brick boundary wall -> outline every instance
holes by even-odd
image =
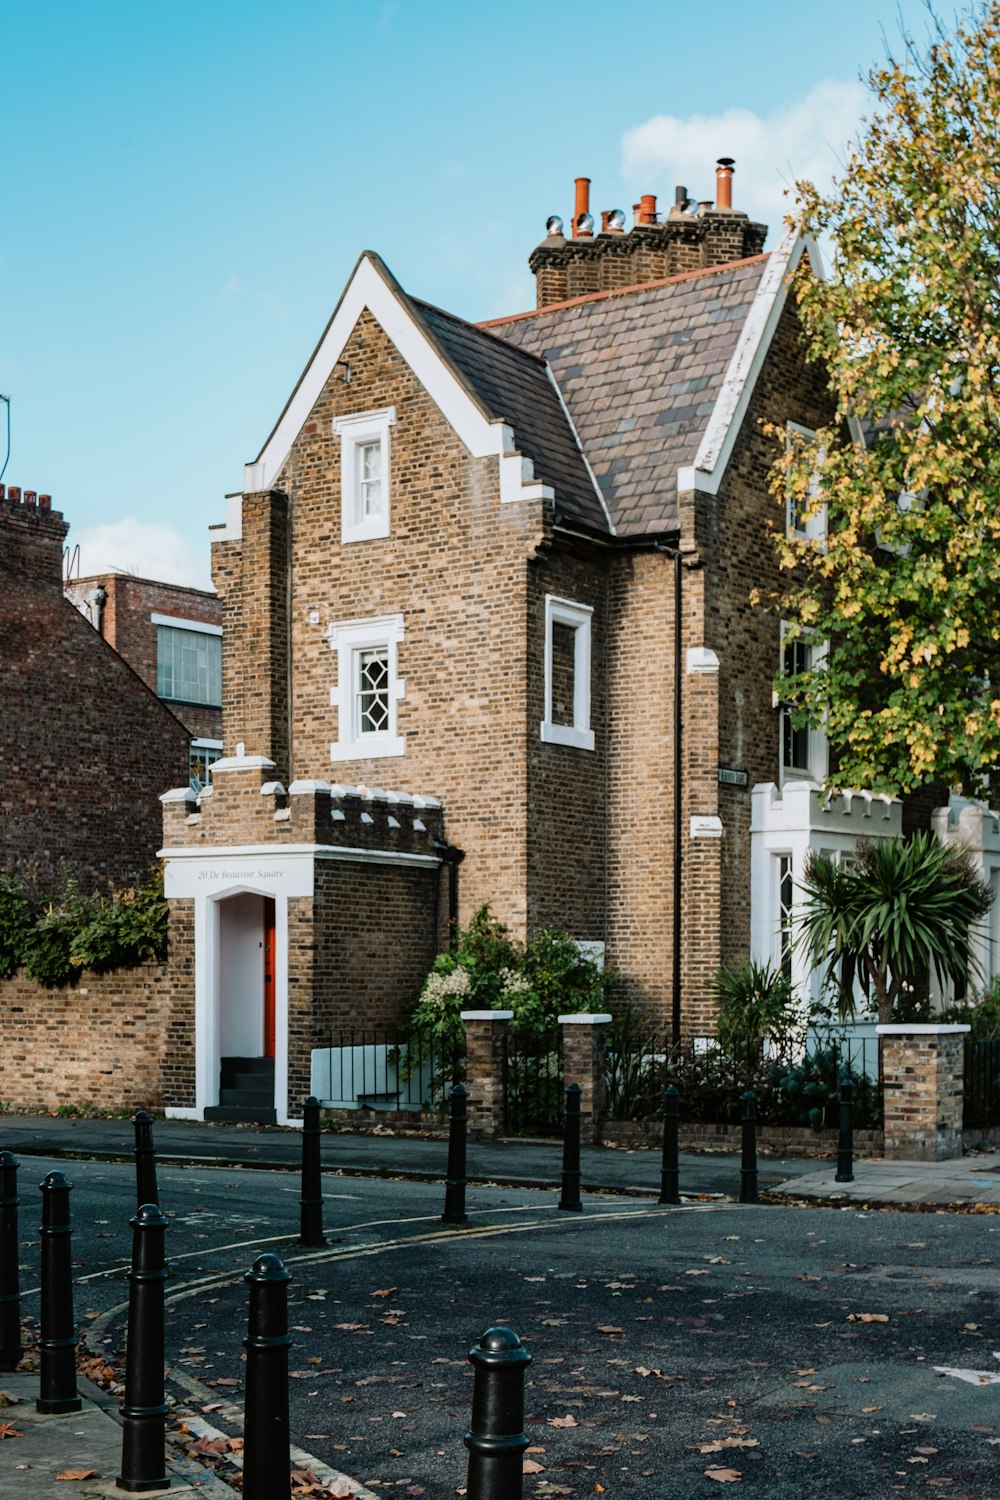
[[[581,1141],[585,1144],[598,1144],[601,1140],[606,1104],[606,1031],[612,1015],[605,1014],[566,1014],[558,1017],[563,1039],[563,1076],[564,1088],[576,1082],[581,1088]]]
[[[504,1083],[504,1041],[508,1024],[513,1017],[512,1010],[469,1010],[460,1013],[466,1032],[466,1086],[468,1097],[469,1131],[478,1136],[496,1137],[502,1134],[505,1114]]]
[[[962,1156],[964,1040],[970,1029],[968,1025],[896,1024],[877,1026],[877,1033],[881,1041],[884,1108],[884,1156],[892,1160],[946,1160]]]
[[[77,985],[51,990],[20,974],[0,983],[0,1013],[4,1018],[4,1042],[0,1052],[0,1104],[15,1113],[55,1112],[62,1106],[111,1110],[158,1109],[162,1106],[163,1074],[172,999],[164,965],[149,964],[98,976],[85,970]]]

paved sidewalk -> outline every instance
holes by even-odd
[[[154,1136],[157,1160],[296,1169],[301,1159],[301,1132],[274,1126],[238,1126],[156,1118]],[[322,1165],[325,1172],[444,1181],[446,1174],[447,1138],[398,1135],[391,1131],[369,1134],[325,1131],[321,1138]],[[61,1118],[0,1115],[0,1146],[19,1156],[107,1156],[132,1159],[135,1132],[129,1120]],[[561,1143],[557,1140],[540,1142],[509,1139],[468,1142],[468,1178],[472,1181],[538,1188],[559,1187],[561,1168]],[[584,1147],[580,1155],[584,1189],[657,1195],[660,1187],[660,1150]],[[738,1153],[682,1152],[680,1166],[681,1191],[686,1194],[739,1195],[740,1163]],[[760,1155],[760,1184],[763,1189],[817,1169],[817,1159]]]
[[[126,1494],[115,1485],[121,1462],[122,1428],[112,1414],[116,1404],[82,1378],[77,1385],[83,1399],[81,1412],[47,1416],[36,1411],[39,1382],[37,1374],[0,1374],[0,1391],[14,1398],[14,1404],[0,1406],[0,1422],[8,1424],[4,1441],[0,1442],[0,1492],[5,1500],[64,1500],[68,1494],[84,1500],[105,1500]],[[172,1455],[168,1446],[167,1468],[170,1487],[145,1493],[195,1500],[233,1500],[233,1490],[217,1481],[211,1473],[186,1458]]]
[[[942,1162],[908,1162],[876,1158],[859,1160],[854,1163],[854,1180],[848,1184],[835,1182],[836,1166],[833,1162],[823,1164],[805,1176],[794,1177],[769,1190],[818,1202],[838,1199],[876,1204],[1000,1205],[1000,1153],[985,1153]]]
[[[760,1190],[819,1202],[834,1199],[875,1203],[1000,1204],[1000,1151],[934,1163],[914,1163],[857,1157],[852,1184],[835,1183],[836,1160],[761,1154],[758,1160]],[[158,1160],[293,1170],[300,1164],[301,1137],[298,1131],[279,1127],[219,1125],[157,1118],[153,1129]],[[445,1138],[404,1136],[388,1131],[368,1135],[341,1131],[322,1134],[321,1153],[324,1172],[443,1181],[448,1147]],[[0,1118],[0,1146],[20,1156],[107,1156],[130,1160],[135,1143],[131,1121],[5,1115]],[[468,1170],[469,1180],[539,1188],[559,1186],[562,1152],[558,1141],[499,1140],[469,1143]],[[586,1147],[580,1153],[584,1188],[656,1196],[659,1190],[659,1150]],[[681,1194],[739,1196],[740,1155],[723,1151],[683,1152],[680,1157]]]

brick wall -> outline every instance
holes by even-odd
[[[125,574],[110,573],[73,580],[65,586],[66,596],[78,607],[89,600],[96,588],[104,588],[106,598],[101,617],[101,632],[104,638],[128,663],[155,693],[157,689],[157,628],[150,616],[155,613],[221,626],[221,605],[216,595],[206,591],[138,578]],[[171,709],[194,736],[218,739],[222,734],[222,712],[220,707],[172,702]]]
[[[448,839],[466,852],[459,883],[462,922],[484,901],[517,932],[525,931],[528,850],[526,738],[529,728],[524,665],[528,655],[527,571],[545,529],[541,502],[500,504],[496,462],[472,459],[375,321],[365,312],[343,352],[351,367],[351,385],[336,377],[329,381],[297,439],[278,481],[288,494],[288,538],[292,585],[290,706],[280,671],[273,676],[275,699],[270,709],[261,653],[274,581],[258,541],[258,496],[244,500],[244,541],[214,545],[212,570],[223,601],[225,625],[226,743],[270,754],[281,777],[331,779],[447,798]],[[398,647],[398,671],[407,688],[398,708],[398,733],[406,738],[406,756],[331,762],[330,745],[338,735],[330,694],[336,680],[336,658],[325,635],[330,623],[396,613],[404,616],[405,637]],[[391,534],[387,538],[342,544],[340,521],[340,442],[332,433],[333,417],[391,405],[398,411],[392,434]],[[287,768],[272,742],[280,733],[279,698],[291,719],[291,751]]]
[[[83,974],[77,986],[50,990],[20,975],[0,983],[0,1008],[4,1017],[4,1044],[0,1052],[0,1100],[10,1110],[30,1112],[54,1111],[61,1105],[110,1109],[160,1108],[164,1094],[164,1066],[172,1040],[172,987],[164,968],[152,964],[107,975]]]
[[[147,874],[160,843],[160,791],[188,780],[188,732],[62,594],[62,545],[68,528],[60,513],[40,510],[0,499],[0,658],[4,668],[3,709],[0,718],[0,857],[3,867],[36,870],[43,885],[52,885],[62,864],[86,886],[128,884]]]

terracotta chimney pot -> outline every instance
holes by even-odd
[[[575,204],[572,228],[573,238],[581,236],[580,224],[581,218],[589,212],[589,195],[590,179],[586,177],[578,177],[575,181]]]
[[[716,170],[717,184],[717,196],[716,205],[719,209],[732,210],[732,183],[734,163],[734,159],[728,158],[720,158],[717,162]]]

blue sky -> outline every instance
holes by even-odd
[[[715,157],[736,157],[735,205],[777,228],[784,184],[830,171],[866,104],[858,76],[899,38],[899,16],[921,37],[927,28],[923,0],[843,0],[831,7],[786,0],[718,0],[710,6],[635,0],[616,9],[593,0],[509,0],[497,7],[446,0],[115,0],[0,0],[3,71],[3,235],[0,239],[0,392],[11,397],[12,444],[5,482],[51,492],[81,546],[85,573],[112,567],[208,587],[208,525],[224,518],[223,494],[242,488],[242,464],[256,456],[319,336],[361,249],[376,249],[408,291],[474,320],[532,306],[527,257],[553,211],[569,217],[575,176],[592,177],[592,208],[630,207],[642,191],[669,203],[679,182],[697,198],[713,197]]]

